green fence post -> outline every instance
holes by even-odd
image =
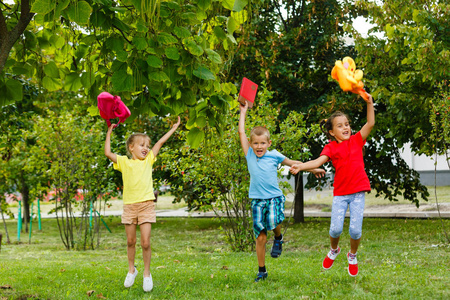
[[[105,221],[104,221],[102,217],[97,210],[96,212],[98,215],[100,219],[110,233],[112,233],[110,229],[107,225]]]
[[[17,238],[19,243],[20,241],[20,235],[22,227],[22,218],[21,213],[22,215],[21,208],[21,200],[19,200],[18,215],[18,229]]]
[[[38,198],[37,202],[38,212],[38,228],[40,232],[42,230],[41,221],[41,216],[40,205],[40,201]]]

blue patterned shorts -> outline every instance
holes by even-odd
[[[252,209],[253,225],[253,229],[256,239],[260,234],[263,230],[267,235],[267,231],[275,229],[278,225],[282,223],[285,218],[284,211],[285,197],[283,195],[278,197],[269,199],[253,199],[251,203]]]

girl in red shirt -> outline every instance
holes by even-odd
[[[291,173],[296,174],[300,171],[318,168],[331,159],[335,172],[331,222],[329,234],[330,234],[331,249],[325,258],[322,265],[324,269],[330,269],[340,251],[338,244],[340,236],[343,230],[343,224],[348,207],[350,211],[350,224],[349,228],[350,236],[350,250],[347,255],[349,265],[348,270],[349,275],[354,276],[358,275],[358,268],[356,256],[361,237],[363,216],[365,197],[365,192],[370,191],[370,182],[364,169],[364,165],[362,149],[375,123],[375,115],[372,96],[370,94],[367,102],[367,123],[354,135],[351,134],[351,129],[348,117],[343,113],[338,111],[332,114],[325,124],[325,132],[328,138],[333,140],[325,146],[319,158],[305,163],[293,165],[290,169]]]

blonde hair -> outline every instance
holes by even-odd
[[[252,138],[255,136],[266,136],[268,141],[270,141],[270,134],[267,128],[262,126],[256,126],[251,130],[250,137],[250,141],[252,141]]]
[[[132,155],[131,154],[128,148],[136,142],[136,139],[141,138],[148,139],[150,143],[151,140],[149,136],[147,134],[143,133],[132,133],[128,138],[126,142],[126,148],[128,155]]]

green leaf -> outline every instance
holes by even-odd
[[[197,127],[193,127],[189,132],[187,136],[187,140],[189,144],[192,148],[198,148],[201,143],[204,139],[205,135],[205,133],[198,128]]]
[[[206,80],[214,80],[216,79],[215,76],[210,70],[203,66],[201,66],[194,70],[193,73],[194,75],[199,78]]]
[[[230,16],[227,21],[227,30],[229,34],[231,34],[239,28],[239,22],[237,22],[234,18]]]
[[[190,53],[196,56],[199,56],[203,54],[204,52],[203,50],[198,44],[191,40],[188,40],[185,45]]]
[[[167,57],[168,58],[174,60],[178,60],[180,57],[178,50],[176,47],[170,47],[165,49],[165,54]]]
[[[211,5],[211,0],[198,0],[197,5],[198,7],[204,11],[206,11]]]
[[[44,66],[44,73],[48,76],[54,78],[60,78],[59,70],[55,62],[54,61],[50,61],[49,63]]]
[[[161,59],[153,55],[151,55],[147,57],[147,64],[151,67],[155,68],[159,68],[161,67],[163,63]]]
[[[5,87],[6,85],[6,96],[14,102],[21,100],[23,97],[23,88],[22,83],[14,79],[8,79],[6,82]]]
[[[62,88],[62,86],[61,79],[57,78],[53,78],[51,77],[45,76],[42,81],[42,86],[49,91],[56,91]]]
[[[81,80],[78,74],[74,72],[75,73],[71,73],[65,77],[64,89],[67,91],[78,91],[82,86]]]
[[[206,49],[205,52],[207,53],[208,57],[208,59],[215,63],[220,64],[222,63],[222,60],[220,55],[216,52],[210,49]]]
[[[139,37],[135,36],[132,41],[132,42],[136,47],[137,50],[144,50],[148,47],[147,40],[145,38],[141,37]]]
[[[133,87],[133,77],[130,75],[124,70],[119,70],[112,75],[111,80],[115,92],[117,92],[132,91]]]
[[[153,80],[158,82],[169,81],[169,77],[162,71],[158,71],[156,72],[151,72],[149,75],[149,79]]]
[[[226,35],[225,31],[219,26],[215,26],[217,27],[214,27],[213,31],[216,37],[220,40],[225,40],[227,38]]]
[[[81,81],[83,85],[84,88],[89,89],[95,82],[95,74],[91,72],[83,72],[81,76]]]
[[[92,7],[85,1],[78,1],[74,3],[73,3],[66,9],[67,13],[68,16],[70,20],[80,25],[83,25],[88,24],[89,19],[92,12]]]
[[[191,36],[191,34],[189,30],[184,27],[175,27],[173,31],[176,36],[181,39],[186,38]]]
[[[38,14],[46,14],[53,10],[55,7],[55,2],[52,0],[36,0],[33,4],[31,8],[31,12]]]
[[[248,4],[248,0],[235,0],[234,2],[233,11],[238,12],[244,9],[244,7]]]
[[[164,45],[168,45],[173,44],[178,42],[178,41],[175,37],[168,33],[162,32],[164,33],[160,33],[157,37],[157,41],[162,44]]]
[[[87,110],[90,116],[95,117],[93,116],[98,116],[99,114],[99,110],[97,106],[93,105],[91,106],[87,109]]]
[[[236,0],[222,0],[222,6],[227,9],[229,10],[233,10],[234,5],[235,1]]]
[[[389,39],[393,38],[394,33],[395,29],[391,24],[387,24],[385,27],[385,28],[387,35],[387,36]]]
[[[184,89],[182,90],[181,91],[181,96],[180,100],[182,101],[187,105],[194,105],[196,102],[196,97],[192,90],[188,89]]]

